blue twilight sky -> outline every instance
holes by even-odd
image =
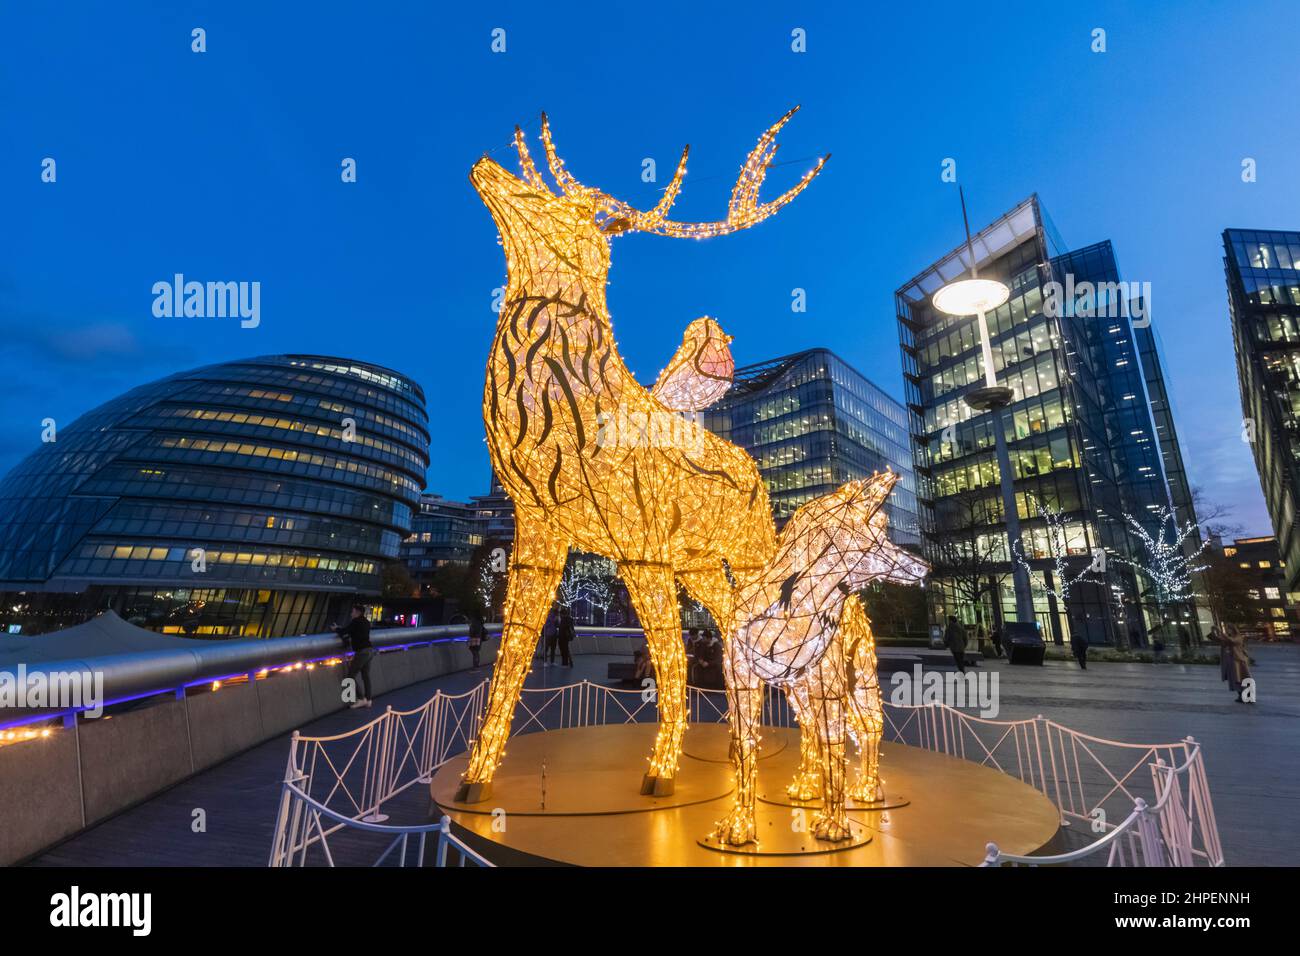
[[[1239,436],[1240,409],[1220,258],[1223,227],[1300,228],[1297,3],[889,4],[571,2],[556,4],[0,1],[0,410],[0,473],[36,445],[43,417],[66,422],[131,386],[198,364],[266,353],[315,352],[376,361],[415,376],[427,390],[434,434],[428,488],[458,499],[488,488],[480,412],[482,372],[494,323],[492,290],[503,283],[504,264],[491,223],[465,176],[485,149],[502,158],[516,122],[535,135],[539,110],[549,111],[560,152],[578,178],[648,208],[686,141],[693,155],[677,218],[722,217],[737,167],[762,129],[795,102],[805,108],[786,130],[765,197],[789,186],[821,151],[835,154],[821,178],[778,217],[744,233],[700,243],[637,235],[615,240],[610,303],[622,355],[646,382],[659,371],[691,318],[711,313],[733,334],[740,364],[828,345],[895,396],[902,394],[892,291],[962,238],[956,187],[940,182],[941,161],[953,156],[979,226],[1036,190],[1070,247],[1112,238],[1126,279],[1149,281],[1190,476],[1252,533],[1269,530],[1252,461]],[[151,285],[178,272],[192,279],[261,281],[261,327],[244,331],[236,321],[153,318]],[[644,157],[658,161],[660,185],[640,181]],[[358,183],[340,182],[342,157],[357,159]],[[191,53],[191,28],[207,29],[207,53]],[[807,314],[791,314],[793,288],[806,289]],[[1241,182],[1242,158],[1257,160],[1258,182]],[[43,158],[57,160],[57,183],[40,182]],[[1106,53],[1090,52],[1095,27],[1106,29]],[[806,30],[807,52],[791,51],[793,29]],[[506,30],[506,53],[490,51],[496,27]]]

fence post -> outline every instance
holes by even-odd
[[[389,739],[393,716],[391,704],[386,709],[381,722],[375,730],[375,743],[371,750],[375,766],[370,769],[371,797],[366,803],[370,810],[361,820],[370,823],[382,823],[389,819],[388,815],[383,813],[381,809],[382,803],[387,795]]]
[[[1199,817],[1202,844],[1204,848],[1208,863],[1212,866],[1223,866],[1224,858],[1204,765],[1204,755],[1197,741],[1189,735],[1185,740],[1185,746],[1195,754],[1192,765],[1188,769],[1189,802],[1195,807]],[[1192,824],[1189,818],[1189,846],[1192,839],[1191,832]]]
[[[438,842],[435,857],[435,867],[442,868],[446,867],[447,850],[451,823],[449,816],[444,814],[440,821]]]
[[[1148,867],[1165,866],[1164,854],[1162,849],[1163,843],[1160,836],[1158,824],[1144,799],[1140,797],[1135,799],[1135,808],[1138,813],[1138,828],[1139,842],[1142,848],[1143,864]]]
[[[295,781],[302,776],[298,770],[297,759],[301,739],[300,731],[294,730],[291,736],[291,743],[281,794],[273,837],[271,855],[268,866],[273,867],[285,865],[289,849],[285,844],[289,819],[290,791],[283,786],[284,782]]]
[[[440,688],[426,705],[427,709],[424,746],[420,755],[419,769],[420,773],[419,782],[423,784],[431,783],[441,737],[442,709],[441,705],[442,693]]]

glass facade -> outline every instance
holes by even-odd
[[[803,503],[834,490],[844,482],[890,468],[902,476],[888,504],[891,539],[900,545],[921,546],[915,484],[908,447],[908,417],[903,407],[828,349],[815,349],[736,370],[732,387],[720,401],[703,413],[705,427],[747,450],[755,459],[767,485],[774,514],[779,526]]]
[[[1012,389],[1012,402],[1005,410],[975,412],[963,398],[983,384],[984,368],[976,316],[950,317],[932,308],[931,297],[940,287],[967,274],[969,257],[964,245],[897,290],[896,303],[925,551],[937,568],[930,594],[935,622],[950,614],[983,627],[1016,617],[994,429],[1005,435],[1036,617],[1046,636],[1061,642],[1080,632],[1094,643],[1145,645],[1155,633],[1186,623],[1195,631],[1196,608],[1159,603],[1154,583],[1127,561],[1142,565],[1146,558],[1125,520],[1130,515],[1155,536],[1162,507],[1195,521],[1161,367],[1139,286],[1122,283],[1110,242],[1071,251],[1062,250],[1033,196],[972,239],[980,277],[1002,280],[1010,289],[1010,299],[987,316],[996,381]],[[1052,592],[1061,592],[1060,567],[1073,576],[1103,549],[1109,558],[1100,582],[1075,584],[1062,607]],[[1064,548],[1056,547],[1043,510],[1059,520]]]
[[[1289,593],[1300,592],[1300,538],[1296,526],[1296,504],[1300,489],[1300,270],[1300,233],[1231,229],[1223,232],[1225,270],[1242,400],[1243,437],[1250,442],[1273,527]]]
[[[425,494],[421,499],[418,511],[413,518],[411,534],[401,544],[400,555],[412,578],[423,587],[431,583],[434,570],[447,563],[468,564],[475,548],[484,542],[482,529],[474,505],[448,500],[437,494]]]
[[[418,505],[428,463],[429,440],[423,392],[414,382],[385,368],[326,357],[289,355],[258,358],[199,368],[137,388],[62,427],[0,482],[0,627],[18,625],[29,633],[72,624],[108,607],[142,626],[197,636],[276,636],[322,629],[336,606],[353,595],[379,593],[382,561],[395,558]]]

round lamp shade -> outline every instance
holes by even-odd
[[[935,293],[932,300],[934,307],[940,311],[953,316],[973,315],[978,312],[987,312],[1005,303],[1009,297],[1009,288],[1004,284],[992,279],[965,279],[948,284]]]

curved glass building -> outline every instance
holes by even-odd
[[[139,625],[190,636],[273,636],[318,631],[357,596],[379,594],[382,562],[398,556],[400,542],[409,533],[425,480],[429,443],[424,394],[415,381],[383,367],[323,356],[281,355],[211,365],[138,387],[82,416],[25,459],[0,484],[0,629],[33,633],[78,622],[107,607]]]

